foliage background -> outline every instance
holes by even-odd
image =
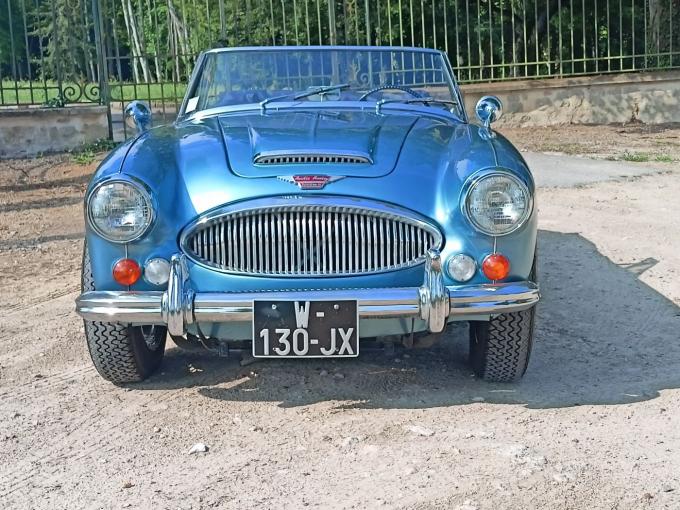
[[[637,70],[674,68],[680,65],[680,0],[467,0],[0,0],[0,105],[9,80],[18,90],[24,82],[42,81],[44,87],[63,88],[63,83],[97,83],[102,77],[98,59],[95,27],[100,27],[102,58],[108,83],[179,84],[187,80],[197,53],[212,46],[327,44],[373,44],[435,47],[447,51],[461,81],[480,81]]]

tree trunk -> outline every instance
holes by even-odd
[[[112,18],[112,27],[111,31],[113,42],[113,47],[115,50],[115,58],[116,70],[117,74],[114,73],[112,69],[109,72],[109,76],[116,76],[119,81],[123,81],[123,76],[121,63],[120,50],[120,45],[118,37],[118,31],[115,13]],[[110,37],[105,30],[101,37]],[[107,42],[107,47],[109,46],[109,42]]]
[[[648,11],[649,23],[648,27],[649,33],[648,44],[647,53],[662,53],[670,50],[670,37],[669,20],[673,15],[672,6],[669,10],[668,0],[649,0],[648,7]]]
[[[138,83],[140,74],[137,60],[135,57],[135,53],[134,44],[132,38],[130,24],[129,15],[126,4],[126,0],[121,0],[121,4],[123,9],[123,15],[127,33],[130,42],[131,60],[131,67],[133,74],[133,78],[134,82]]]
[[[154,59],[155,77],[157,84],[162,82],[161,68],[159,56],[158,52],[159,50],[159,33],[160,26],[158,22],[157,13],[152,8],[150,0],[147,0],[146,7],[149,14],[149,23],[152,24],[152,11],[155,24],[155,30],[153,42],[153,50],[154,54],[153,59]]]
[[[181,59],[186,71],[189,66],[188,57],[190,53],[190,47],[188,41],[188,35],[186,26],[176,13],[172,0],[167,0],[168,12],[171,21],[169,29],[173,34],[175,42],[175,56],[177,77],[177,81],[181,81],[180,64],[180,57],[179,53],[181,53]]]
[[[144,79],[146,83],[151,82],[149,66],[145,56],[145,49],[140,37],[140,32],[132,5],[131,0],[122,0],[125,21],[128,32],[133,60],[141,69]],[[136,76],[135,81],[139,82],[139,71],[136,71]],[[135,71],[138,68],[134,67]]]
[[[81,44],[85,62],[84,61],[85,72],[88,81],[93,82],[97,80],[94,65],[94,60],[93,53],[94,43],[91,39],[90,34],[91,25],[90,20],[94,21],[88,14],[87,1],[81,1],[80,4],[82,16],[82,39]]]

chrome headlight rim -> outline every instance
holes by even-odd
[[[86,214],[88,224],[96,234],[109,242],[117,244],[126,244],[131,243],[140,239],[146,235],[155,223],[157,215],[157,209],[156,204],[148,187],[140,181],[133,179],[127,179],[115,177],[103,180],[95,185],[88,195],[86,201]],[[151,215],[147,225],[139,233],[132,237],[122,240],[111,238],[98,227],[92,217],[91,202],[101,187],[117,183],[121,183],[135,188],[140,194],[151,212]]]
[[[500,167],[483,170],[476,172],[468,178],[464,186],[463,198],[460,205],[463,215],[473,228],[479,232],[494,237],[501,237],[509,235],[516,232],[526,225],[533,212],[534,202],[534,198],[527,184],[513,172],[508,169]],[[474,190],[480,183],[486,179],[494,176],[498,176],[507,178],[511,180],[520,188],[527,198],[527,206],[522,216],[510,230],[500,233],[489,231],[484,228],[476,222],[469,210],[469,197]]]

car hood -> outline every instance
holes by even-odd
[[[139,179],[151,189],[166,217],[176,217],[175,225],[183,225],[206,211],[224,204],[265,196],[336,195],[363,197],[400,205],[442,222],[459,211],[461,194],[466,179],[478,170],[499,166],[517,170],[526,176],[527,185],[533,189],[530,175],[519,153],[499,135],[492,140],[480,135],[480,128],[438,115],[428,115],[418,112],[387,112],[380,118],[372,113],[355,110],[343,113],[344,118],[363,119],[367,123],[352,123],[344,130],[335,131],[332,145],[330,128],[324,134],[325,147],[358,149],[360,143],[369,148],[374,161],[371,165],[356,164],[256,165],[251,160],[259,147],[281,147],[289,126],[296,135],[288,140],[318,137],[319,129],[303,130],[291,120],[314,119],[327,127],[332,117],[277,113],[292,123],[287,126],[268,118],[268,128],[263,130],[252,112],[226,117],[208,117],[153,129],[144,133],[131,145],[121,166],[107,165],[102,167],[94,181],[118,171]],[[339,177],[320,189],[301,190],[295,183],[283,177],[298,175],[329,175],[332,171]],[[254,131],[267,134],[253,143],[249,134]],[[373,141],[366,134],[370,122],[377,136]],[[274,124],[282,132],[277,134]]]
[[[279,112],[238,113],[221,116],[218,121],[225,141],[230,169],[237,175],[250,178],[274,177],[284,175],[319,173],[332,176],[380,177],[392,172],[396,165],[405,140],[418,118],[413,116],[378,115],[374,112],[365,110],[336,112],[327,110],[308,111],[299,109]]]

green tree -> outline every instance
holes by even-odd
[[[43,0],[34,8],[34,14],[36,21],[36,30],[30,34],[38,38],[38,50],[34,52],[34,61],[42,66],[41,73],[45,78],[58,79],[65,81],[97,81],[96,54],[91,4],[90,0],[52,0],[48,2]]]
[[[26,50],[25,39],[23,31],[22,8],[17,0],[6,0],[6,5],[0,6],[5,11],[0,13],[0,76],[10,76],[15,80],[25,79],[29,77],[28,63],[26,55]]]

